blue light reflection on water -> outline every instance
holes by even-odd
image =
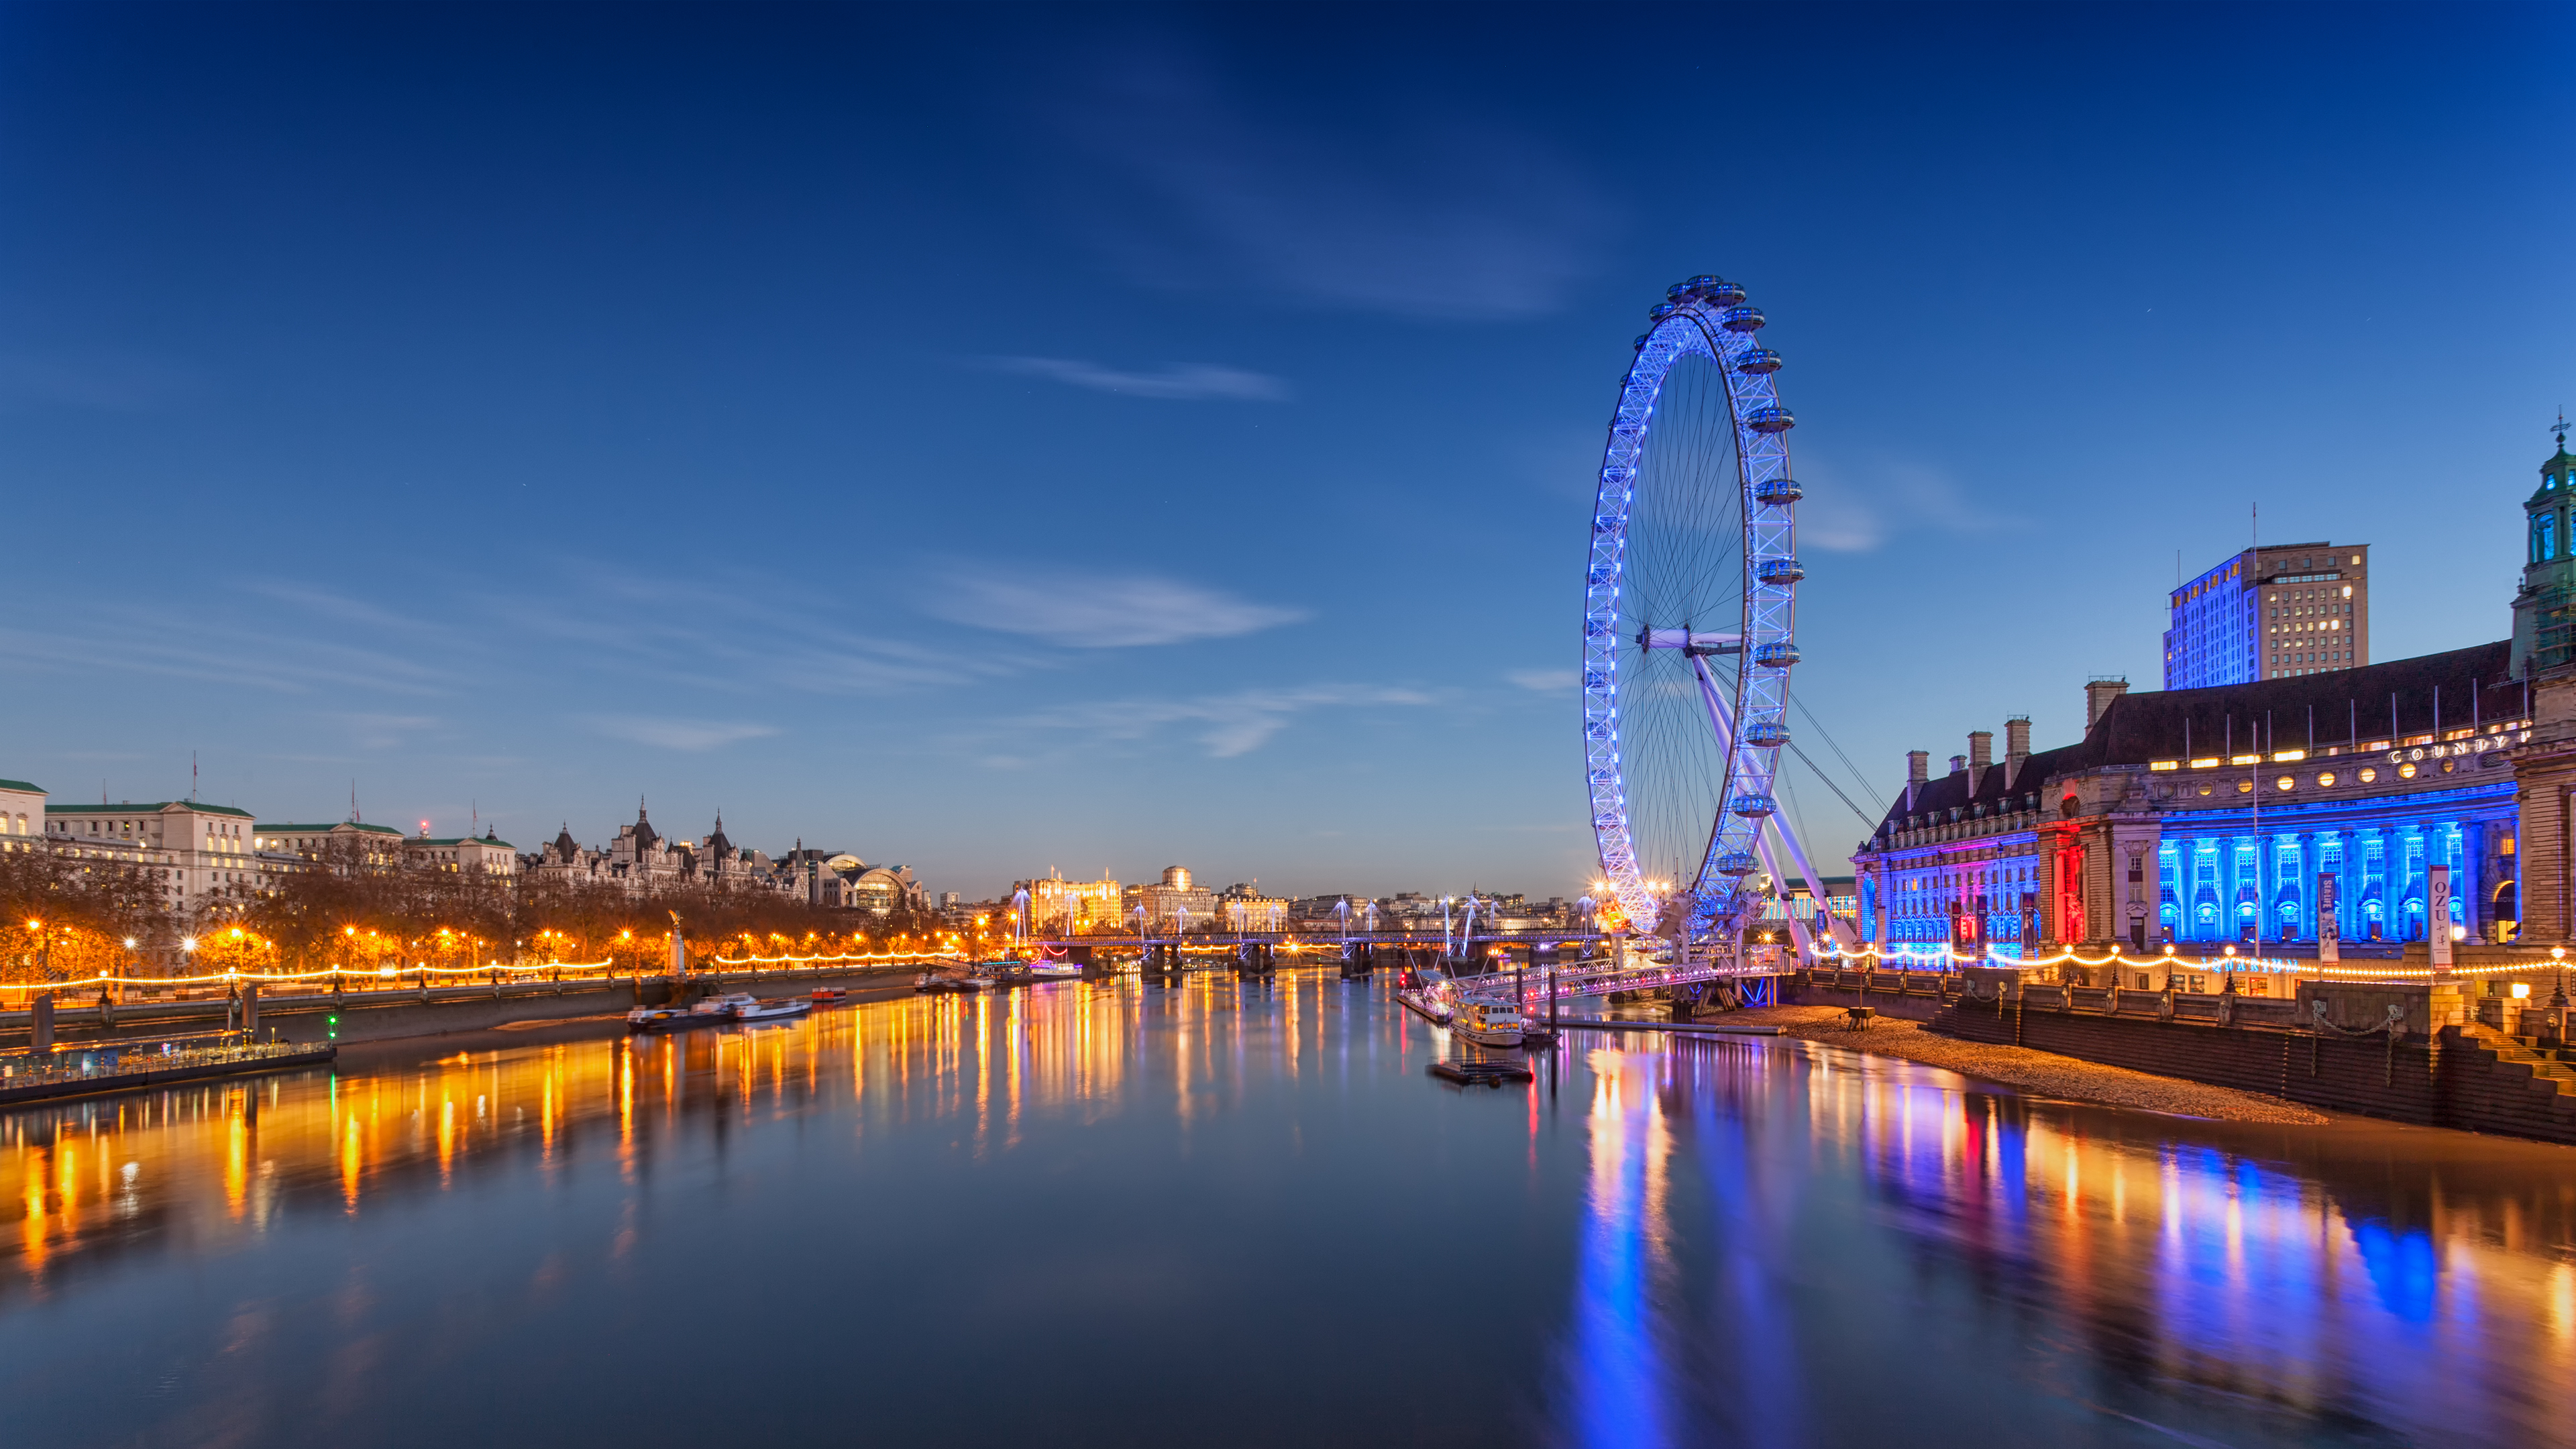
[[[0,1333],[14,1427],[45,1443],[451,1443],[506,1417],[525,1432],[660,1445],[729,1436],[961,1443],[1537,1443],[1586,1445],[2572,1443],[2566,1387],[2576,1383],[2576,1153],[2364,1122],[2325,1130],[2199,1124],[2031,1101],[1909,1065],[1801,1043],[1578,1035],[1528,1090],[1459,1092],[1422,1076],[1442,1034],[1328,973],[1260,987],[1201,977],[1176,990],[1068,985],[975,1000],[886,1002],[777,1029],[657,1041],[488,1037],[354,1059],[341,1072],[0,1115]],[[829,1387],[752,1395],[661,1396],[638,1388],[696,1372]]]

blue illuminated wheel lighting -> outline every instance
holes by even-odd
[[[1782,356],[1754,340],[1768,320],[1738,285],[1704,274],[1667,289],[1622,381],[1599,473],[1586,572],[1583,681],[1587,789],[1603,877],[1633,926],[1702,961],[1733,954],[1751,905],[1746,881],[1759,870],[1760,833],[1773,811],[1778,752],[1789,740],[1785,716],[1799,581],[1794,512],[1802,492],[1792,478],[1786,436],[1795,421],[1774,387]]]

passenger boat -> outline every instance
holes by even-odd
[[[816,1008],[842,1003],[849,995],[847,988],[818,987],[811,992],[811,999]]]
[[[731,1013],[736,1021],[756,1021],[782,1019],[809,1014],[816,1004],[811,997],[803,998],[788,997],[765,1000],[745,999],[735,1004]]]
[[[645,1032],[669,1030],[675,1027],[690,1024],[688,1020],[690,1014],[685,1007],[664,1005],[660,1006],[637,1006],[626,1015],[630,1031]]]
[[[926,969],[916,977],[915,990],[920,993],[931,993],[974,990],[975,983],[962,973]]]
[[[1396,1001],[1435,1025],[1446,1026],[1451,1025],[1453,996],[1450,981],[1444,973],[1432,968],[1411,973],[1414,983],[1395,992]]]
[[[1075,979],[1081,976],[1085,968],[1080,964],[1064,958],[1034,960],[1026,968],[1031,976],[1042,979]]]
[[[1453,1035],[1480,1046],[1495,1047],[1517,1047],[1523,1044],[1526,1026],[1524,1019],[1513,1006],[1471,1002],[1463,1002],[1453,1009],[1449,1024]]]
[[[691,1015],[707,1023],[734,1020],[740,1008],[757,1004],[756,999],[744,991],[707,996],[689,1007]]]

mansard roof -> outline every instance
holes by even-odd
[[[1905,815],[1945,814],[1952,808],[2011,808],[2051,777],[2171,760],[2370,743],[2433,733],[2450,730],[2527,717],[2527,685],[2507,678],[2510,639],[2457,650],[2301,677],[2190,689],[2129,693],[2114,699],[2082,741],[2030,755],[2016,774],[1999,760],[1980,773],[1972,769],[1934,776],[1918,788],[1910,810],[1901,788],[1883,816],[1884,825],[1902,829]]]

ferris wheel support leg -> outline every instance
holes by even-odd
[[[1775,816],[1769,823],[1771,827],[1776,828],[1790,856],[1808,887],[1819,916],[1839,948],[1848,951],[1856,949],[1856,937],[1844,923],[1832,915],[1828,906],[1829,899],[1795,832],[1782,820]]]
[[[1814,955],[1814,942],[1808,927],[1790,912],[1786,918],[1793,940],[1802,960],[1812,960]],[[1755,840],[1756,849],[1766,869],[1775,880],[1783,879],[1766,832],[1756,833]],[[1814,890],[1812,880],[1809,889]]]

